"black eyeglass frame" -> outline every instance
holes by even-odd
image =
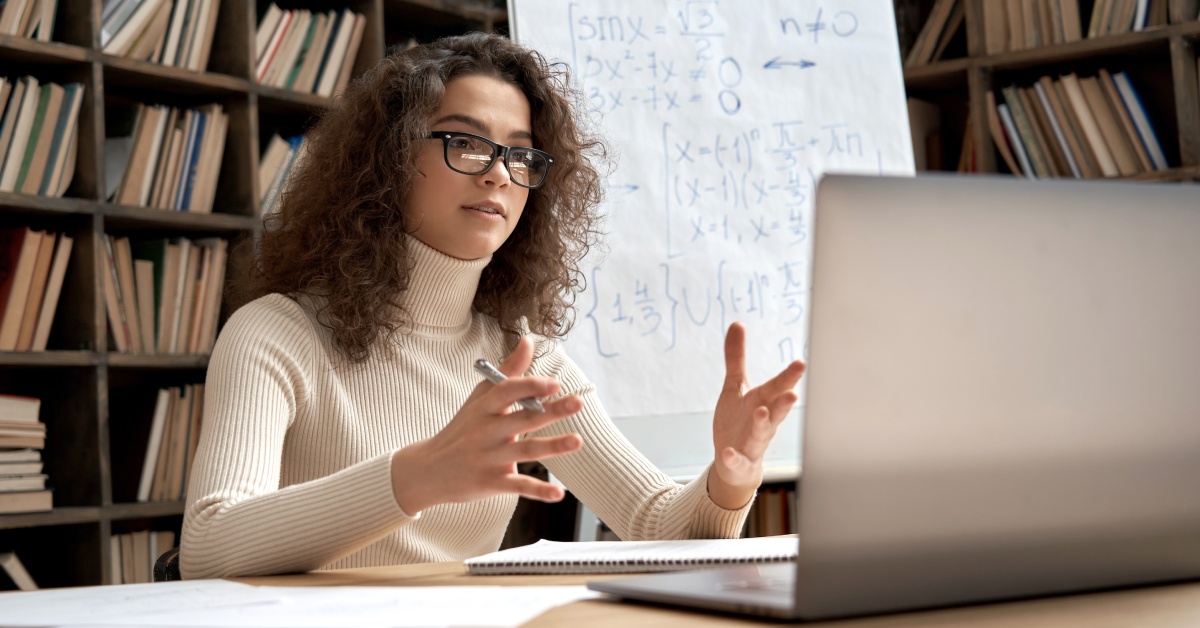
[[[546,159],[548,164],[540,179],[536,184],[528,185],[521,183],[510,174],[510,180],[517,186],[534,189],[543,185],[555,160],[550,154],[535,148],[522,146],[509,146],[501,145],[485,137],[466,132],[432,131],[429,139],[441,139],[443,143],[443,156],[447,167],[456,172],[471,176],[485,174],[503,157],[507,169],[509,152],[514,149],[528,151],[540,155]],[[455,167],[451,162],[449,152],[449,142],[458,137],[467,137],[481,141],[490,146],[493,152],[490,163],[482,170],[477,172],[468,172]]]

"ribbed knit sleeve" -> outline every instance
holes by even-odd
[[[584,441],[581,450],[541,461],[568,489],[624,540],[653,540],[695,538],[735,538],[739,536],[752,502],[737,510],[726,510],[714,504],[707,494],[708,469],[686,485],[677,484],[660,471],[635,448],[614,425],[602,407],[593,384],[585,378],[573,361],[557,345],[536,361],[534,368],[535,374],[555,377],[559,380],[563,394],[577,394],[583,401],[583,409],[575,415],[545,428],[533,436],[579,433]]]
[[[391,487],[390,470],[391,450],[382,451],[323,477],[281,488],[281,462],[289,427],[328,400],[310,398],[320,342],[313,324],[294,302],[277,294],[254,301],[237,311],[224,327],[212,354],[205,387],[203,428],[190,480],[181,545],[181,572],[186,579],[296,572],[320,568],[379,539],[411,519],[396,504]],[[332,447],[340,447],[336,423],[328,425],[327,433],[314,432],[310,439],[328,438]]]

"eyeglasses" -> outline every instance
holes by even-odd
[[[482,136],[461,132],[433,131],[429,139],[442,139],[444,146],[444,156],[447,166],[457,172],[469,175],[476,175],[488,172],[496,162],[498,157],[502,156],[511,179],[516,185],[527,188],[536,188],[542,185],[554,160],[548,153],[530,147],[510,146],[500,145]]]

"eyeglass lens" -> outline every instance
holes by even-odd
[[[468,174],[477,174],[487,170],[496,156],[497,149],[480,139],[466,136],[456,136],[449,139],[446,144],[446,159],[453,169]],[[544,156],[530,149],[519,147],[511,147],[506,157],[506,167],[514,181],[525,186],[541,184],[550,164]]]

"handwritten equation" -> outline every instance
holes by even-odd
[[[749,5],[728,0],[666,0],[571,2],[521,0],[515,14],[518,32],[550,57],[569,62],[590,114],[599,121],[618,162],[606,189],[607,255],[587,268],[587,291],[578,300],[578,323],[568,340],[568,351],[602,389],[615,387],[627,392],[622,397],[603,399],[616,415],[679,410],[680,398],[686,397],[689,411],[709,408],[716,391],[689,388],[691,381],[719,381],[724,369],[720,342],[730,322],[741,321],[748,327],[748,368],[759,376],[769,376],[791,360],[806,357],[814,201],[820,176],[831,170],[860,173],[911,172],[911,153],[891,4],[885,0],[832,0],[802,3],[768,0]],[[644,374],[648,365],[658,372],[685,374],[671,381],[673,396],[661,404]]]

